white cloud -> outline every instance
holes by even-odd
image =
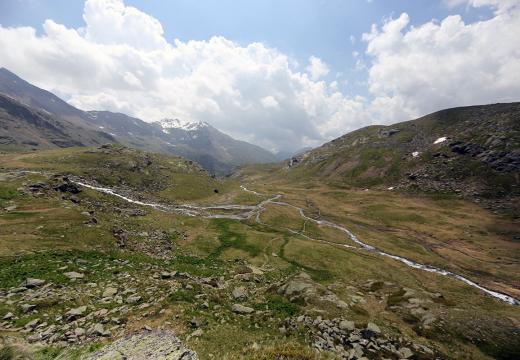
[[[372,60],[368,77],[369,88],[374,97],[371,109],[376,113],[388,113],[387,122],[423,114],[448,107],[498,102],[520,101],[520,48],[518,44],[518,35],[520,31],[520,12],[518,8],[508,6],[507,11],[498,11],[494,17],[488,20],[467,24],[457,15],[447,17],[440,22],[431,21],[417,27],[409,26],[410,19],[407,14],[403,14],[396,19],[388,19],[381,28],[373,26],[371,32],[362,36],[367,43],[367,54]],[[498,1],[485,1],[489,3],[498,3]]]
[[[267,96],[261,99],[261,101],[262,105],[266,108],[275,108],[279,106],[278,101],[272,96]]]
[[[309,64],[306,69],[310,75],[311,79],[316,81],[317,80],[328,74],[330,70],[329,69],[326,63],[325,63],[320,59],[312,55],[309,59]]]
[[[514,7],[518,7],[520,4],[520,0],[443,0],[443,3],[452,8],[457,6],[464,5],[474,7],[479,7],[490,6],[496,8],[498,13],[499,12],[507,11]]]

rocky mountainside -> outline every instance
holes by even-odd
[[[0,93],[0,147],[4,149],[9,149],[13,150],[27,148],[37,149],[59,147],[83,146],[96,145],[112,142],[116,140],[108,133],[87,128],[78,125],[71,121],[57,116],[42,109],[31,107],[19,101]]]
[[[3,143],[24,148],[44,148],[91,145],[109,142],[116,142],[144,150],[182,156],[197,162],[210,172],[222,175],[231,171],[234,167],[251,163],[263,163],[276,161],[275,156],[267,150],[243,141],[236,140],[206,123],[181,121],[177,119],[151,123],[120,113],[105,111],[83,111],[72,106],[51,93],[32,85],[4,68],[0,72],[0,93],[6,97],[2,104],[9,100],[27,108],[29,112],[34,112],[52,119],[54,126],[64,129],[65,135],[50,133],[33,124],[28,125],[26,119],[5,115],[10,111],[3,106],[0,121],[4,130],[10,134],[1,140],[0,147]]]
[[[318,148],[290,160],[289,164],[295,175],[303,173],[309,176],[344,184],[362,187],[376,186],[425,192],[440,192],[455,193],[484,203],[493,209],[507,211],[519,217],[520,173],[520,103],[509,103],[466,107],[443,110],[418,119],[387,126],[370,126],[344,135]]]

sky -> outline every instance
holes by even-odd
[[[273,151],[296,151],[304,147],[315,146],[358,128],[373,124],[388,124],[411,119],[448,107],[520,100],[520,0],[244,0],[174,0],[1,0],[0,6],[0,64],[25,79],[56,94],[80,109],[119,111],[149,121],[171,118],[207,122],[234,137],[260,145]]]

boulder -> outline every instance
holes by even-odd
[[[278,294],[287,297],[290,301],[294,301],[300,299],[306,300],[313,297],[316,297],[317,293],[317,284],[313,282],[309,275],[305,273],[300,273],[287,281],[285,284],[278,288]]]
[[[232,306],[232,310],[234,313],[241,314],[250,314],[254,312],[255,311],[253,308],[249,307],[239,304],[233,304]]]
[[[8,313],[4,315],[2,319],[5,320],[10,320],[14,318],[14,314],[12,312],[8,312]]]
[[[57,191],[58,191],[66,193],[77,194],[81,192],[81,189],[76,185],[72,183],[69,182],[65,182],[53,188]]]
[[[36,307],[36,305],[32,304],[22,304],[21,307],[23,313],[27,313],[35,309]]]
[[[68,320],[70,321],[75,319],[81,316],[86,312],[87,308],[87,306],[79,306],[81,307],[71,309],[66,313],[67,317]]]
[[[375,324],[371,322],[370,321],[367,325],[366,329],[376,334],[380,334],[381,332],[380,328]]]
[[[78,327],[80,328],[76,328],[74,331],[75,336],[78,337],[84,336],[86,332],[85,329]]]
[[[72,271],[73,272],[69,272],[62,274],[71,280],[80,279],[84,278],[84,274]]]
[[[118,293],[118,289],[116,288],[111,287],[107,287],[104,291],[102,295],[103,298],[112,298],[114,296]]]
[[[127,303],[131,304],[135,304],[141,301],[142,299],[142,297],[138,295],[130,295],[126,300]]]
[[[89,332],[93,335],[105,337],[107,337],[111,336],[111,335],[110,331],[104,329],[104,328],[103,324],[99,323],[95,323],[91,328]]]
[[[235,300],[245,300],[247,297],[247,292],[246,288],[241,286],[234,289],[233,288],[232,295]]]
[[[27,288],[33,288],[38,287],[44,284],[45,282],[45,280],[33,278],[27,278],[21,286],[23,286]]]
[[[339,328],[344,331],[353,331],[355,328],[355,324],[353,321],[343,320],[339,323]]]

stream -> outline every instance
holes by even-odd
[[[207,218],[222,218],[236,220],[245,220],[255,217],[256,222],[261,223],[260,216],[265,209],[266,205],[270,204],[282,206],[287,206],[297,210],[302,218],[315,223],[319,225],[334,228],[344,233],[356,244],[360,246],[359,248],[350,245],[331,242],[312,238],[300,232],[290,229],[285,229],[293,233],[302,236],[310,240],[354,250],[363,250],[396,260],[410,267],[456,279],[485,293],[490,296],[512,305],[516,306],[520,306],[520,301],[515,298],[505,294],[488,289],[476,283],[461,275],[439,268],[415,262],[406,258],[391,254],[383,251],[363,242],[354,234],[348,229],[335,223],[325,220],[318,220],[305,215],[304,209],[288,203],[277,201],[282,198],[281,194],[274,195],[256,205],[222,205],[200,206],[191,204],[171,205],[166,205],[154,203],[150,203],[132,199],[124,195],[119,194],[109,188],[96,186],[75,180],[70,180],[78,185],[117,197],[133,204],[150,207],[160,211],[171,212],[176,212],[188,216],[197,216]],[[238,211],[238,214],[228,214],[224,213],[216,214],[212,214],[210,210]],[[258,196],[268,196],[246,188],[245,186],[241,186],[242,190]]]

